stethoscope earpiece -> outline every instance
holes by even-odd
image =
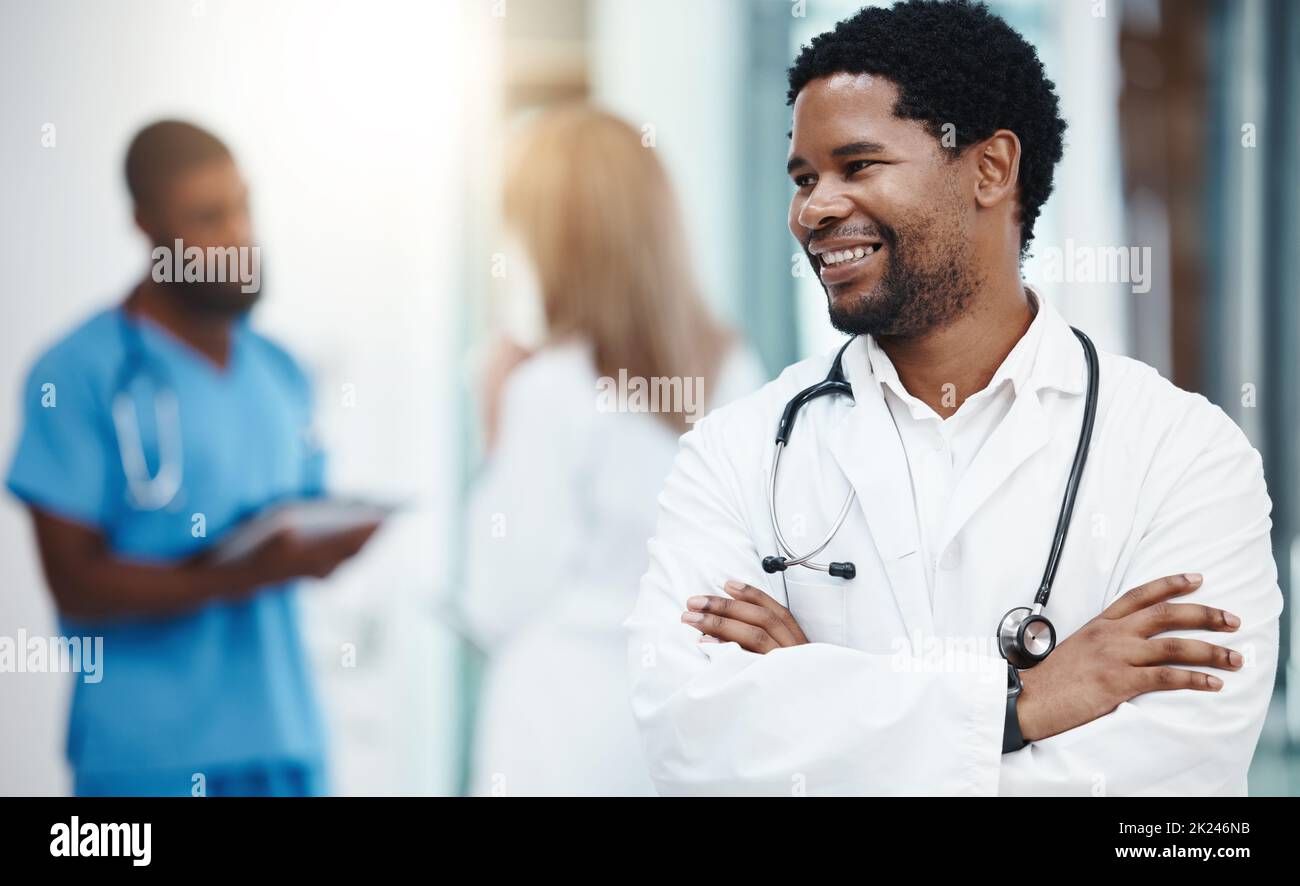
[[[833,562],[828,565],[828,571],[831,576],[842,578],[847,580],[855,578],[856,574],[856,568],[854,563],[845,561],[847,562]]]

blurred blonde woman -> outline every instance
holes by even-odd
[[[691,270],[682,218],[655,149],[643,147],[638,131],[614,116],[583,105],[547,111],[515,139],[505,181],[505,217],[526,261],[539,294],[547,333],[543,344],[531,355],[512,345],[501,350],[482,387],[488,461],[472,495],[465,611],[474,638],[489,653],[476,730],[470,788],[476,794],[653,794],[630,711],[622,621],[632,608],[654,529],[658,494],[676,452],[678,437],[707,410],[753,390],[763,381],[755,360],[709,312]]]

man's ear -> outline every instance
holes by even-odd
[[[1008,199],[1014,199],[1018,183],[1018,174],[1021,146],[1018,137],[1009,130],[1001,129],[982,142],[974,146],[976,166],[976,189],[975,194],[977,202],[982,208],[991,208]]]
[[[134,221],[136,226],[151,243],[159,242],[159,238],[155,236],[158,226],[156,214],[148,209],[137,204],[134,209]]]

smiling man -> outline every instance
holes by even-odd
[[[1221,410],[1128,357],[1099,354],[1020,278],[1020,266],[1064,148],[1057,98],[1032,47],[981,4],[914,2],[864,10],[811,42],[790,69],[790,228],[824,286],[832,324],[852,337],[841,349],[792,366],[759,393],[712,414],[687,434],[661,499],[660,523],[636,610],[628,620],[633,702],[654,780],[663,793],[1054,794],[1241,794],[1274,682],[1281,598],[1270,548],[1270,505],[1257,453]]]

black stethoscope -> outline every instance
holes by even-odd
[[[1002,617],[997,634],[999,649],[1008,662],[1019,669],[1031,667],[1046,658],[1056,646],[1055,626],[1041,613],[1047,604],[1063,550],[1089,448],[1096,413],[1099,371],[1096,350],[1088,336],[1078,329],[1071,327],[1083,347],[1088,366],[1088,381],[1084,414],[1079,437],[1044,574],[1032,606],[1015,607]],[[777,430],[774,456],[768,484],[768,499],[771,522],[781,554],[762,558],[763,569],[769,573],[783,572],[793,566],[803,566],[845,579],[856,577],[856,566],[851,562],[816,563],[812,560],[827,547],[843,525],[856,498],[852,487],[830,529],[814,547],[803,555],[796,555],[780,529],[776,504],[777,477],[782,453],[788,443],[798,411],[809,402],[825,395],[841,394],[853,399],[853,389],[844,374],[842,363],[843,354],[855,339],[850,339],[836,355],[826,378],[796,394],[784,407]]]

